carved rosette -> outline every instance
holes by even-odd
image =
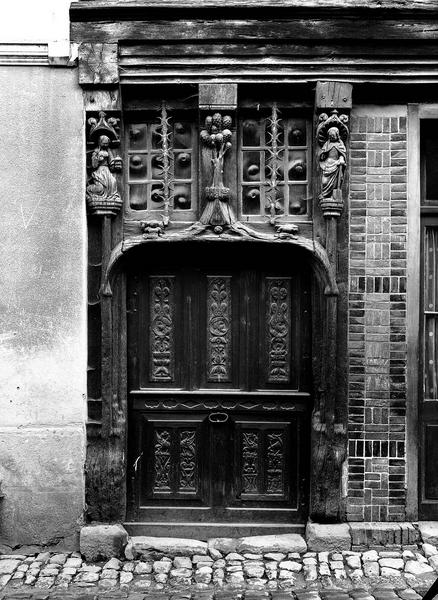
[[[349,134],[348,123],[349,117],[345,114],[340,114],[334,109],[330,116],[326,113],[320,114],[316,135],[319,148],[318,159],[321,172],[319,202],[325,218],[335,217],[339,218],[342,213],[344,206],[342,191],[342,186],[347,165],[347,153],[345,144]]]
[[[113,217],[119,213],[123,203],[117,188],[117,180],[115,174],[121,171],[123,167],[123,160],[114,152],[114,148],[118,146],[120,142],[116,129],[120,120],[113,117],[107,118],[106,112],[100,111],[98,119],[92,116],[88,120],[89,129],[87,143],[93,146],[89,167],[89,177],[86,189],[86,196],[87,206],[90,213],[96,215]]]

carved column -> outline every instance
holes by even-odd
[[[317,204],[315,210],[316,231],[324,242],[329,260],[338,283],[338,291],[326,290],[320,306],[322,317],[321,327],[322,357],[316,369],[315,378],[317,382],[314,409],[312,416],[312,461],[311,516],[316,521],[338,521],[344,518],[341,490],[343,466],[346,459],[347,437],[346,419],[347,395],[345,371],[347,367],[346,354],[347,293],[346,286],[348,271],[345,254],[339,252],[338,230],[342,221],[342,237],[347,235],[346,219],[344,213],[346,196],[345,183],[348,178],[348,125],[352,94],[352,84],[333,82],[318,82],[316,89],[316,161],[314,175],[316,179]],[[325,228],[320,221],[321,212]],[[342,239],[342,247],[346,245]]]

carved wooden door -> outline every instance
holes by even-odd
[[[274,261],[264,244],[168,244],[158,243],[153,245],[143,261],[144,267],[133,266],[128,279],[129,441],[130,484],[128,517],[138,522],[304,522],[307,514],[307,487],[310,393],[310,303],[309,270],[299,263],[282,265],[281,255]],[[160,267],[150,267],[151,262],[159,263]]]

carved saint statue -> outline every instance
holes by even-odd
[[[113,173],[121,171],[123,166],[122,160],[119,156],[115,156],[110,148],[110,138],[104,134],[98,137],[98,144],[92,154],[91,161],[92,170],[91,175],[91,180],[87,188],[87,199],[90,206],[103,209],[107,204],[109,209],[114,203],[114,209],[121,203],[121,199],[117,189],[117,180]]]
[[[332,198],[335,190],[340,190],[342,185],[343,180],[346,167],[346,148],[344,142],[341,140],[338,128],[333,126],[328,129],[327,134],[327,139],[319,153],[319,163],[322,171],[320,199],[328,198]]]

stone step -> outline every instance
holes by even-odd
[[[155,522],[147,523],[125,522],[124,526],[130,536],[144,536],[165,537],[169,535],[170,530],[173,537],[198,539],[206,541],[207,539],[215,537],[231,537],[235,538],[259,535],[274,535],[288,533],[293,533],[304,535],[305,528],[305,524],[280,524],[244,523],[201,523],[197,522],[181,523]]]

